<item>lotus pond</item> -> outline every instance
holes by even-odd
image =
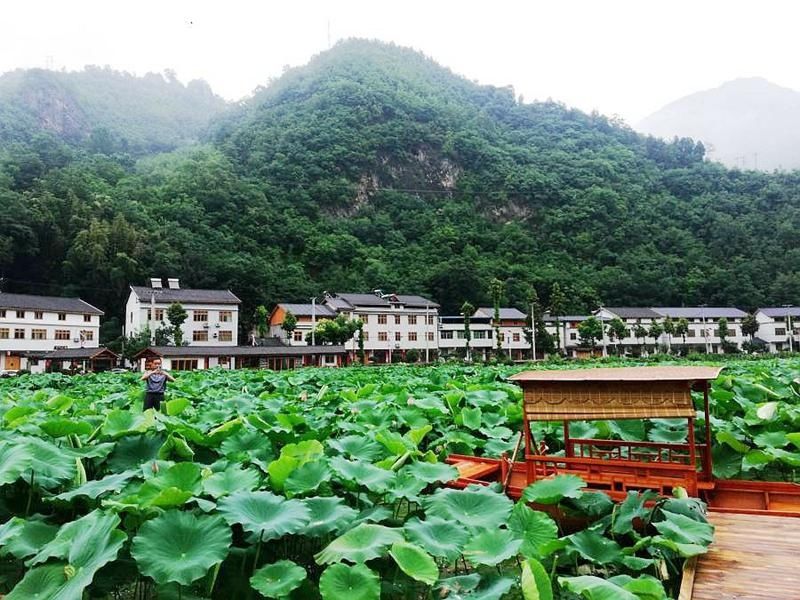
[[[683,497],[652,502],[647,494],[633,494],[616,506],[604,494],[581,491],[582,481],[569,475],[531,485],[517,504],[495,489],[480,486],[455,491],[441,486],[457,473],[441,461],[452,452],[495,456],[514,447],[521,422],[520,389],[504,380],[516,367],[445,367],[429,368],[395,367],[294,371],[214,371],[181,373],[160,413],[141,410],[141,386],[135,375],[29,376],[0,382],[0,590],[8,600],[106,598],[138,600],[153,598],[313,598],[355,600],[389,598],[500,599],[601,598],[654,600],[676,596],[684,558],[704,552],[714,536],[698,502]],[[733,362],[713,387],[712,398],[718,475],[791,479],[800,460],[800,402],[797,362]],[[685,433],[678,424],[658,419],[645,426],[611,422],[577,425],[596,437],[679,440]],[[557,451],[560,427],[544,427],[540,433]]]

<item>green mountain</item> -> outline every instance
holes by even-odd
[[[171,73],[159,74],[152,73],[139,77],[105,68],[87,67],[83,71],[63,72],[36,69],[11,71],[0,76],[0,141],[29,141],[35,133],[49,134],[71,144],[86,144],[93,149],[105,152],[118,151],[140,153],[168,151],[197,139],[212,117],[225,109],[225,102],[203,81],[195,80],[184,86]]]
[[[800,120],[800,93],[756,77],[729,81],[716,88],[695,93],[672,102],[636,125],[638,131],[670,139],[675,136],[689,136],[703,141],[709,157],[731,167],[767,170],[800,168],[799,134]]]
[[[355,40],[340,44],[287,74],[213,121],[205,145],[133,160],[123,154],[107,154],[37,142],[0,155],[0,202],[12,208],[0,213],[0,272],[17,291],[66,290],[76,292],[119,316],[128,284],[153,276],[179,276],[187,285],[231,287],[244,301],[244,327],[255,305],[307,298],[324,290],[366,291],[377,288],[432,295],[452,312],[466,299],[478,304],[489,302],[488,283],[494,276],[506,281],[506,302],[524,307],[532,285],[546,304],[554,281],[567,291],[570,312],[591,309],[599,303],[643,305],[728,304],[748,307],[800,299],[800,204],[796,194],[798,175],[733,171],[704,160],[704,146],[686,138],[669,143],[640,134],[599,114],[586,114],[552,102],[523,104],[510,89],[476,85],[414,51],[380,43]]]

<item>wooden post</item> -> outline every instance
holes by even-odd
[[[693,470],[690,476],[692,481],[691,489],[687,490],[688,494],[693,497],[697,495],[697,477],[696,446],[694,420],[694,416],[688,418],[689,457],[690,464]]]
[[[709,398],[709,381],[705,381],[703,386],[704,406],[705,430],[705,446],[702,463],[704,479],[709,481],[713,480],[713,470],[711,450],[711,428],[710,421]]]
[[[565,456],[570,458],[573,454],[569,434],[569,421],[564,420],[563,424],[564,438]]]

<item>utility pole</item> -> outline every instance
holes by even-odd
[[[311,300],[312,305],[312,309],[311,338],[311,345],[315,347],[315,339],[316,317],[316,297],[312,297]]]
[[[791,319],[791,308],[794,306],[790,304],[786,304],[782,307],[786,308],[787,328],[789,347],[789,352],[792,353],[793,351],[793,331]]]
[[[536,336],[535,324],[534,305],[533,301],[530,305],[531,325],[531,331],[532,353],[532,360],[536,362],[536,341],[535,334]]]
[[[426,301],[425,310],[425,361],[427,365],[429,362],[429,319],[428,315],[429,311],[429,305]]]
[[[701,318],[703,333],[705,349],[706,353],[710,355],[708,330],[706,324],[705,313],[705,309],[707,306],[707,304],[700,304],[701,312]]]
[[[601,304],[598,310],[598,319],[600,323],[601,329],[601,338],[602,356],[607,358],[607,347],[605,339],[605,334],[604,319],[602,315],[603,308]]]

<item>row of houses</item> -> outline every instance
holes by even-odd
[[[124,332],[127,337],[149,330],[153,344],[137,358],[142,369],[152,357],[160,356],[169,370],[251,367],[281,369],[303,366],[339,366],[358,359],[362,348],[369,362],[384,363],[414,359],[429,362],[442,357],[465,354],[468,346],[472,360],[486,359],[498,348],[512,360],[530,359],[532,351],[524,312],[512,307],[502,307],[495,323],[493,307],[479,307],[470,315],[442,315],[439,304],[424,296],[389,293],[327,293],[310,303],[278,303],[270,313],[265,338],[253,330],[244,341],[239,339],[240,300],[231,290],[209,290],[181,287],[179,279],[151,279],[147,286],[131,286],[126,308]],[[590,315],[542,315],[546,331],[556,340],[559,353],[579,357],[587,352],[578,328],[592,315],[606,325],[598,346],[600,351],[624,354],[667,348],[688,352],[720,352],[724,349],[718,326],[723,317],[727,322],[727,342],[738,347],[751,340],[771,352],[797,350],[799,307],[765,307],[754,312],[758,328],[753,340],[742,330],[747,313],[734,307],[602,307]],[[104,312],[79,298],[68,298],[0,293],[0,371],[61,369],[65,368],[98,369],[115,365],[119,357],[99,345],[100,319]],[[363,337],[358,334],[336,343],[315,339],[314,329],[322,320],[339,318],[361,320]],[[156,346],[158,329],[168,326],[168,309],[175,303],[182,304],[187,317],[182,327],[186,346]],[[649,330],[653,323],[667,319],[687,321],[685,334],[636,337],[636,328]],[[626,325],[627,335],[619,339],[609,337],[607,324],[617,318]],[[294,315],[294,327],[287,326],[288,314]]]

